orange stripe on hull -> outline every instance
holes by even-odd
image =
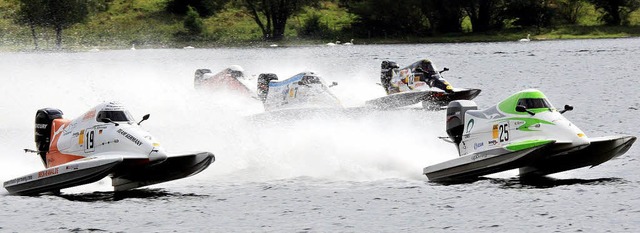
[[[66,119],[55,119],[52,123],[51,137],[53,140],[51,141],[49,151],[46,156],[46,166],[51,167],[59,165],[73,161],[79,159],[84,158],[83,156],[71,155],[61,153],[58,148],[57,145],[59,139],[62,134],[60,133],[56,135],[55,133],[61,128],[63,129],[67,126],[70,121]]]
[[[54,152],[50,151],[47,155],[47,167],[52,167],[67,163],[76,160],[83,158],[85,158],[83,156],[79,156],[73,155],[63,154],[58,151]]]

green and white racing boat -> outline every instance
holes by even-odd
[[[431,181],[442,182],[454,182],[475,180],[481,176],[517,168],[522,178],[539,177],[555,173],[588,166],[595,166],[626,153],[637,138],[627,135],[590,138],[574,124],[565,118],[562,114],[574,108],[566,104],[563,110],[557,111],[540,90],[528,89],[514,94],[492,107],[479,111],[475,102],[468,100],[459,100],[449,103],[447,109],[446,131],[449,137],[443,139],[456,145],[460,157],[424,168],[423,172]]]

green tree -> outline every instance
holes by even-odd
[[[582,10],[585,5],[585,0],[557,0],[558,10],[558,16],[565,22],[569,24],[576,24],[581,16],[582,14]]]
[[[469,0],[463,2],[463,8],[465,12],[469,17],[472,25],[473,32],[485,32],[491,30],[500,29],[504,27],[504,23],[503,19],[502,10],[504,6],[504,0]]]
[[[193,7],[197,11],[199,15],[203,17],[207,17],[213,15],[217,12],[221,10],[229,0],[168,0],[165,8],[169,13],[181,15],[186,15],[189,11],[188,7]]]
[[[589,0],[596,8],[601,11],[603,16],[599,19],[607,25],[629,25],[629,17],[630,13],[636,10],[640,7],[640,0]]]
[[[194,35],[198,35],[202,33],[203,29],[203,22],[200,16],[196,10],[193,7],[189,6],[183,23],[184,27],[188,30],[189,34]]]
[[[298,29],[298,35],[304,37],[317,37],[326,38],[331,37],[331,31],[326,24],[321,22],[321,15],[317,13],[311,13],[309,17],[304,23],[302,27]]]
[[[264,40],[273,40],[275,41],[283,39],[286,27],[287,20],[295,13],[301,10],[303,6],[309,5],[313,3],[317,3],[316,1],[308,0],[243,0],[244,5],[246,6],[255,22],[260,28],[262,32]]]
[[[19,0],[19,9],[17,13],[17,17],[15,19],[16,23],[23,25],[27,25],[30,30],[34,44],[36,50],[39,49],[38,40],[36,31],[36,27],[40,27],[48,25],[45,19],[47,16],[47,12],[44,6],[47,0]]]
[[[356,34],[369,37],[377,37],[384,36],[401,37],[424,34],[427,30],[427,21],[420,9],[422,0],[404,0],[401,5],[395,0],[379,0],[375,1],[359,0],[342,0],[341,5],[347,9],[350,13],[356,15],[356,19],[352,26],[352,28]]]
[[[524,27],[535,27],[539,30],[543,27],[553,26],[552,20],[555,16],[555,10],[553,2],[555,0],[508,0],[505,6],[505,17],[513,19],[513,25]]]
[[[46,24],[52,27],[56,33],[56,47],[61,49],[62,41],[62,36],[63,30],[75,24],[83,22],[88,16],[88,0],[49,0],[42,6],[46,11],[47,17],[45,18]]]
[[[432,32],[441,33],[453,33],[462,32],[462,21],[464,17],[463,10],[464,3],[468,0],[422,0],[422,9],[430,23],[430,28]]]

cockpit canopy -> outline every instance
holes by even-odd
[[[109,119],[114,122],[136,122],[132,116],[126,109],[124,106],[117,102],[106,102],[97,106],[91,110],[85,115],[85,119],[92,118],[95,113],[95,118],[97,122],[105,122],[104,119]]]
[[[536,113],[547,111],[551,111],[556,110],[541,91],[534,89],[529,89],[518,92],[512,95],[498,104],[498,108],[502,111],[506,113],[522,115],[523,114],[529,114],[525,112],[519,112],[516,110],[517,106],[524,106],[526,109]]]
[[[245,77],[244,73],[244,69],[241,67],[237,65],[231,65],[227,70],[230,75],[234,78],[238,79],[239,78],[243,78]]]
[[[323,84],[318,76],[303,76],[301,80],[302,83],[305,84]]]
[[[520,98],[517,105],[520,105],[525,107],[528,109],[533,109],[542,108],[553,109],[553,107],[548,101],[546,98]]]
[[[96,121],[101,122],[103,122],[103,120],[108,118],[112,121],[117,122],[134,122],[134,120],[130,113],[128,111],[124,110],[125,111],[99,111],[96,117]]]

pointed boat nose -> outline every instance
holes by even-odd
[[[168,157],[164,150],[158,148],[154,148],[149,155],[149,161],[154,162],[160,162],[165,161]]]

